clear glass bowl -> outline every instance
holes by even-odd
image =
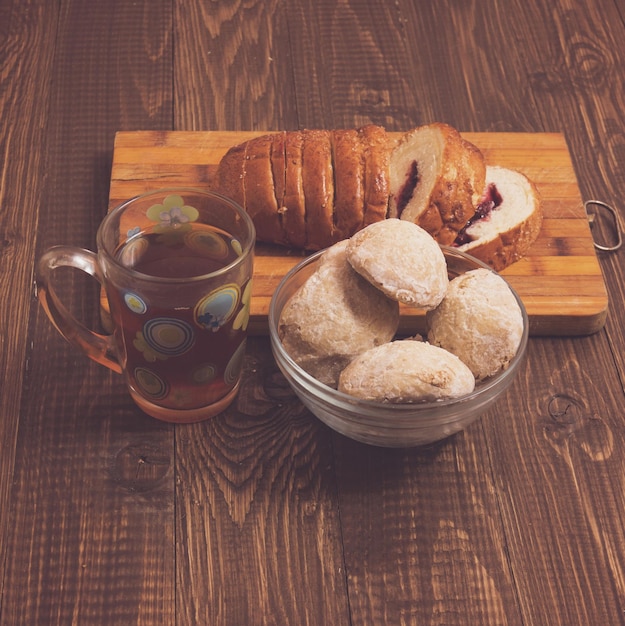
[[[428,444],[438,441],[464,429],[491,407],[508,388],[519,371],[524,360],[528,337],[528,317],[523,303],[513,290],[523,315],[524,329],[519,349],[507,368],[487,380],[477,383],[473,393],[456,399],[410,404],[393,404],[361,400],[331,388],[319,382],[296,364],[285,351],[278,336],[278,324],[282,310],[289,299],[312,273],[322,251],[306,258],[290,271],[279,284],[272,298],[269,311],[269,326],[271,346],[277,364],[296,394],[307,408],[323,422],[336,431],[357,441],[383,447],[410,447]],[[488,267],[478,260],[453,248],[443,247],[450,279],[469,270]]]

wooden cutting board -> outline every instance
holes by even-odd
[[[541,234],[528,255],[502,272],[524,302],[530,319],[530,334],[535,335],[584,335],[598,331],[605,324],[608,302],[607,292],[594,247],[589,224],[564,136],[557,133],[464,133],[465,137],[481,149],[488,163],[518,169],[535,182],[543,198],[544,220]],[[126,131],[116,133],[110,192],[110,208],[142,192],[159,188],[177,186],[209,187],[217,164],[228,147],[264,133],[236,131]],[[257,244],[250,324],[251,333],[267,333],[267,314],[272,293],[285,273],[302,258],[300,253],[263,244]],[[423,313],[403,308],[401,330],[408,333],[423,332]]]

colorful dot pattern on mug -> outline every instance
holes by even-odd
[[[207,363],[199,367],[193,372],[192,377],[193,381],[198,384],[205,384],[213,380],[216,376],[218,372],[217,367],[212,363]]]
[[[228,244],[224,238],[217,233],[192,231],[185,235],[185,243],[193,250],[203,255],[207,255],[216,260],[222,260],[227,258],[229,254]]]
[[[124,295],[124,300],[129,309],[135,313],[144,314],[147,310],[147,305],[141,297],[135,293],[131,292],[126,292]]]
[[[194,331],[190,325],[178,319],[170,318],[155,318],[147,321],[143,327],[143,336],[148,345],[155,351],[166,356],[176,356],[184,354],[191,348],[195,340]]]
[[[240,299],[240,291],[237,285],[231,284],[222,287],[212,292],[205,297],[196,305],[195,312],[195,319],[197,324],[204,328],[209,329],[215,332],[222,326],[230,320]]]
[[[140,395],[165,407],[180,409],[193,409],[214,403],[228,393],[239,380],[245,352],[245,333],[249,316],[252,278],[239,285],[234,282],[218,285],[216,281],[207,281],[204,293],[199,289],[194,299],[164,305],[159,298],[132,288],[120,290],[117,296],[117,310],[122,319],[119,325],[123,328],[130,383]],[[236,261],[242,254],[241,242],[227,233],[202,224],[198,220],[199,212],[177,195],[172,195],[147,210],[146,216],[152,223],[147,229],[136,227],[126,231],[129,237],[116,256],[125,265],[138,273],[168,280],[175,277],[201,276],[221,270]]]
[[[167,394],[169,390],[167,384],[158,374],[151,370],[143,367],[137,367],[134,371],[134,376],[137,384],[142,393],[149,399],[158,400],[164,398]]]
[[[192,308],[188,307],[177,312],[183,319],[166,316],[149,317],[161,311],[155,311],[141,298],[142,307],[134,297],[124,297],[129,315],[133,315],[140,323],[133,339],[127,349],[133,351],[132,362],[143,361],[144,365],[136,365],[132,375],[136,390],[147,399],[176,408],[192,408],[202,404],[207,393],[222,394],[237,383],[242,368],[246,344],[244,332],[240,327],[233,328],[233,320],[246,309],[240,291],[235,285],[227,285],[206,295]]]

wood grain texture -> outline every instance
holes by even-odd
[[[505,527],[512,574],[521,597],[521,609],[526,623],[554,626],[567,623],[583,624],[622,623],[625,526],[622,519],[623,500],[622,479],[624,472],[622,413],[622,394],[616,372],[598,372],[591,364],[610,360],[610,347],[605,337],[564,339],[558,345],[561,357],[555,363],[552,342],[534,339],[529,353],[527,374],[519,380],[509,402],[484,421],[488,453]],[[570,568],[560,569],[555,563],[570,563]],[[521,569],[514,565],[523,562]]]
[[[515,584],[514,577],[506,558],[506,530],[494,512],[497,505],[496,489],[484,468],[485,460],[480,452],[484,442],[479,428],[472,428],[450,445],[434,445],[418,451],[395,451],[367,448],[344,439],[336,439],[337,472],[339,477],[342,520],[355,531],[343,535],[352,615],[355,623],[368,624],[480,624],[484,623],[518,625],[523,624],[521,613],[514,605]],[[454,487],[441,490],[443,483]]]
[[[11,316],[25,328],[13,337],[28,337],[30,352],[23,384],[19,378],[25,368],[15,363],[0,402],[22,398],[11,506],[2,506],[0,516],[8,515],[3,529],[7,536],[0,624],[164,624],[173,619],[173,430],[145,417],[128,402],[122,379],[90,365],[54,333],[32,297],[32,274],[35,254],[58,242],[93,247],[95,229],[106,211],[111,142],[115,131],[128,125],[151,128],[171,124],[171,92],[163,88],[171,83],[170,49],[166,34],[172,30],[169,3],[153,2],[150,6],[121,2],[98,5],[81,2],[16,4],[10,31],[25,48],[15,47],[17,71],[23,62],[28,79],[14,84],[31,86],[13,105],[15,123],[1,126],[13,134],[3,179],[3,219],[18,219],[24,244],[38,247],[18,262],[11,262],[13,282],[2,284],[14,294],[12,301],[4,298],[1,306],[11,305]],[[77,276],[60,273],[58,291],[73,312],[86,324],[97,328],[96,283]],[[33,312],[27,332],[29,306]],[[22,303],[25,288],[29,299]]]
[[[252,342],[245,365],[246,376],[235,407],[220,418],[176,439],[178,516],[176,526],[177,624],[344,624],[350,620],[342,557],[341,534],[331,462],[331,436],[302,407],[279,374],[265,341]],[[296,90],[302,73],[293,71],[293,56],[300,53],[302,43],[293,28],[294,3],[257,1],[236,2],[179,4],[175,20],[186,36],[179,39],[175,60],[176,92],[176,128],[183,131],[218,129],[296,129],[301,121],[300,103]],[[194,183],[207,180],[207,168],[191,162],[184,144],[176,146],[176,163],[162,168],[158,176],[163,179],[175,178],[184,170],[193,171]],[[151,151],[143,150],[138,162],[151,159]],[[169,142],[162,134],[158,141]],[[198,134],[184,132],[188,138]]]
[[[419,98],[419,64],[413,64],[407,50],[407,33],[399,8],[399,3],[316,0],[297,0],[289,5],[289,29],[292,42],[293,64],[303,69],[295,75],[296,100],[300,123],[311,128],[352,128],[368,123],[377,123],[391,130],[403,130],[424,114],[418,108],[423,99]]]
[[[245,2],[234,0],[226,2],[190,2],[179,1],[174,3],[174,18],[178,31],[185,34],[176,41],[176,52],[174,59],[175,128],[182,130],[239,129],[273,128],[277,130],[284,124],[291,129],[298,125],[293,80],[289,54],[289,33],[286,3],[275,0],[253,0]]]
[[[0,305],[0,626],[157,624],[242,626],[335,624],[495,626],[625,625],[624,426],[625,346],[623,252],[592,256],[580,201],[594,197],[613,203],[623,220],[625,10],[619,0],[509,0],[395,0],[244,0],[139,0],[131,2],[0,0],[0,284],[4,295]],[[294,398],[274,363],[266,337],[251,339],[239,401],[215,421],[189,427],[169,427],[146,417],[131,404],[122,379],[86,362],[60,339],[32,299],[32,265],[39,251],[57,242],[92,247],[97,226],[108,207],[115,132],[146,130],[155,145],[129,144],[128,169],[118,191],[125,199],[140,184],[146,168],[164,185],[186,177],[202,186],[210,183],[210,169],[189,157],[185,142],[207,131],[258,131],[381,123],[394,132],[438,119],[477,135],[492,158],[499,156],[498,132],[521,138],[514,149],[524,165],[539,150],[545,195],[551,198],[542,236],[527,261],[531,274],[510,267],[510,278],[531,286],[535,308],[557,284],[566,259],[573,257],[581,290],[604,288],[593,276],[599,263],[609,295],[607,323],[590,337],[531,337],[526,368],[501,402],[463,433],[423,450],[382,450],[352,442],[324,427]],[[86,324],[98,323],[97,285],[72,275],[60,278],[60,292]],[[559,149],[565,144],[570,166],[559,168]],[[159,150],[169,150],[174,158],[161,165]]]
[[[264,340],[257,339],[251,342],[245,364],[245,382],[234,407],[215,420],[188,429],[177,438],[178,471],[177,492],[179,511],[176,529],[178,551],[179,601],[180,624],[339,624],[349,621],[342,553],[341,534],[329,434],[304,408],[295,396],[264,347]]]
[[[536,184],[543,199],[544,226],[537,242],[525,258],[502,272],[522,298],[530,318],[530,332],[534,335],[576,335],[592,333],[603,327],[608,304],[607,293],[594,249],[592,236],[564,138],[560,134],[486,133],[464,133],[465,137],[481,148],[487,162],[523,171]],[[110,204],[114,206],[139,193],[164,186],[210,187],[212,174],[219,160],[228,148],[259,134],[251,132],[217,132],[179,133],[121,132],[116,137],[111,179]],[[280,280],[302,257],[297,251],[258,244],[250,322],[252,332],[267,332],[267,316],[271,297]],[[404,307],[399,331],[411,334],[424,331],[423,314]],[[402,133],[391,133],[391,137],[399,138]]]
[[[426,121],[442,120],[464,131],[529,132],[539,130],[562,130],[558,127],[545,126],[531,91],[525,87],[527,68],[525,53],[533,22],[527,19],[528,4],[514,0],[506,3],[473,1],[452,3],[448,5],[404,0],[397,3],[406,26],[404,30],[411,60],[418,69],[417,98],[424,99],[431,104]]]
[[[0,301],[0,319],[4,320],[0,334],[0,489],[0,569],[3,568],[8,550],[7,537],[11,522],[9,500],[25,370],[31,350],[28,337],[29,321],[28,312],[32,302],[32,267],[36,256],[35,243],[39,208],[43,189],[42,180],[34,176],[28,186],[23,183],[34,172],[42,172],[47,142],[44,130],[46,115],[46,100],[50,94],[50,63],[55,44],[54,31],[58,16],[48,3],[35,1],[29,2],[7,2],[0,4],[0,57],[2,61],[2,81],[0,85],[0,117],[13,123],[0,123],[0,277],[4,294]],[[2,595],[4,578],[0,576],[0,598]]]
[[[625,53],[617,38],[623,30],[624,12],[620,3],[604,2],[599,10],[567,0],[550,9],[534,5],[532,19],[537,25],[527,52],[528,65],[533,68],[529,75],[529,86],[544,113],[545,124],[567,128],[572,158],[580,179],[580,187],[584,198],[604,200],[617,209],[620,218],[620,229],[624,228],[622,191],[625,186],[625,172],[621,164],[625,161],[625,106],[622,88],[613,77],[622,75],[625,68]],[[625,381],[625,336],[622,324],[610,322],[621,317],[625,278],[623,267],[623,249],[616,253],[602,253],[600,257],[603,271],[610,288],[610,301],[608,314],[609,338],[621,377]],[[604,221],[597,226],[607,240],[614,241],[613,224]],[[544,47],[545,36],[550,44]]]

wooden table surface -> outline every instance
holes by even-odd
[[[458,625],[559,626],[625,624],[625,336],[623,251],[597,254],[609,296],[606,326],[589,336],[532,336],[526,366],[504,399],[466,431],[427,449],[388,450],[361,445],[331,431],[301,406],[277,369],[266,336],[251,339],[239,398],[228,411],[205,423],[176,427],[146,417],[132,404],[120,377],[83,357],[55,332],[36,300],[32,269],[43,249],[61,243],[93,248],[97,226],[107,209],[116,131],[254,131],[318,127],[351,127],[373,121],[396,133],[430,121],[444,121],[464,132],[564,133],[583,200],[598,199],[625,210],[625,7],[621,0],[436,0],[184,0],[62,0],[0,0],[0,411],[0,626],[97,625]],[[92,328],[99,322],[98,283],[69,271],[62,277],[60,291],[76,315]],[[610,227],[598,224],[595,234],[611,239]]]

